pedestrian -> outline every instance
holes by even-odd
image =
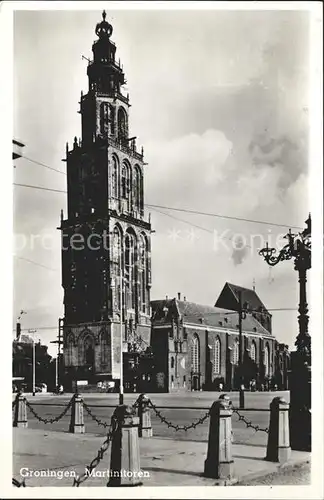
[[[223,384],[221,383],[219,383],[219,391],[222,392],[223,390]]]

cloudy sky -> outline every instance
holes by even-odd
[[[308,12],[293,11],[110,11],[106,18],[114,25],[113,40],[125,71],[132,105],[130,112],[131,135],[136,135],[138,145],[143,145],[147,164],[145,174],[145,202],[167,208],[147,207],[155,232],[152,236],[152,299],[175,296],[179,291],[191,301],[213,305],[226,281],[251,288],[254,280],[257,293],[269,309],[295,309],[298,303],[297,275],[291,262],[282,263],[271,270],[258,255],[258,250],[269,236],[271,246],[290,226],[303,227],[309,211],[307,195],[308,173]],[[64,172],[65,143],[80,135],[79,99],[81,90],[87,92],[86,62],[81,56],[90,57],[95,25],[101,18],[101,11],[17,11],[14,17],[14,136],[26,144],[24,155],[28,158]],[[21,309],[27,312],[22,321],[23,328],[38,328],[37,336],[47,343],[55,337],[58,318],[63,316],[63,291],[61,287],[60,234],[58,229],[61,208],[66,213],[66,194],[15,186],[14,195],[14,224],[16,239],[14,266],[14,323]],[[66,190],[66,176],[22,158],[15,162],[14,182],[62,190]],[[297,310],[273,311],[273,331],[278,340],[293,346],[297,331]],[[169,207],[273,223],[273,225],[173,211]]]

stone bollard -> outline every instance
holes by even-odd
[[[15,400],[14,418],[13,427],[27,428],[28,426],[27,415],[27,411],[26,400],[23,394],[22,393],[18,393]]]
[[[113,434],[111,448],[110,472],[109,472],[110,478],[106,486],[138,486],[142,485],[140,479],[143,475],[140,466],[139,441],[138,434],[139,418],[135,416],[135,408],[125,405],[121,405],[116,408],[114,415],[116,418],[116,429]]]
[[[209,435],[207,457],[205,461],[204,472],[204,476],[224,480],[233,480],[234,474],[234,462],[232,458],[232,441],[231,437],[232,433],[232,424],[231,420],[232,412],[230,408],[230,401],[228,396],[224,394],[216,401],[213,404],[210,411],[210,420]]]
[[[149,398],[145,394],[141,394],[138,399],[139,404],[138,408],[139,426],[139,437],[146,437],[148,438],[153,436],[153,432],[151,422],[151,413],[149,405]]]
[[[275,397],[270,404],[270,422],[267,449],[267,454],[264,460],[275,462],[284,463],[289,460],[291,453],[289,431],[289,405],[282,397]]]
[[[72,433],[85,433],[84,417],[83,412],[83,401],[80,395],[81,394],[76,393],[74,396],[72,404],[71,412],[71,416],[69,428],[69,432]]]

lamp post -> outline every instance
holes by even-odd
[[[119,404],[122,405],[124,404],[124,393],[123,370],[123,288],[124,278],[122,275],[122,269],[120,266],[120,273],[119,277],[120,281],[120,376],[119,399]]]
[[[270,266],[274,266],[281,261],[294,259],[294,268],[298,271],[300,288],[300,299],[298,311],[299,313],[298,319],[299,327],[299,332],[295,342],[297,351],[307,364],[311,366],[311,339],[308,330],[308,325],[309,319],[308,312],[308,308],[306,296],[306,273],[311,267],[311,214],[305,222],[307,227],[300,233],[294,234],[290,231],[284,236],[289,242],[276,254],[276,248],[269,248],[267,243],[265,248],[261,249],[259,253]]]
[[[291,353],[291,366],[289,386],[290,392],[290,430],[291,448],[295,450],[306,451],[311,451],[311,338],[308,331],[308,324],[309,320],[306,293],[307,272],[311,267],[311,214],[305,222],[307,226],[303,231],[297,234],[293,234],[291,230],[284,236],[289,241],[276,255],[276,249],[267,246],[258,252],[270,266],[274,266],[281,261],[294,259],[294,268],[298,271],[299,283],[299,300],[298,315],[299,331],[295,343],[296,351]]]

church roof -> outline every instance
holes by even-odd
[[[225,309],[234,310],[238,311],[239,301],[239,294],[241,291],[242,297],[242,306],[247,308],[256,312],[261,312],[262,308],[266,313],[267,309],[260,299],[255,291],[251,289],[246,288],[226,282],[215,304],[215,307],[220,307]]]
[[[172,318],[175,319],[178,317],[185,323],[209,326],[216,328],[228,330],[229,329],[238,331],[239,316],[237,312],[233,312],[228,310],[216,307],[198,304],[191,302],[174,299],[156,300],[151,302],[152,310],[153,314],[152,319],[153,326],[170,322]],[[248,332],[254,332],[265,335],[269,335],[269,333],[251,314],[247,314],[246,317],[242,322],[242,330]]]

